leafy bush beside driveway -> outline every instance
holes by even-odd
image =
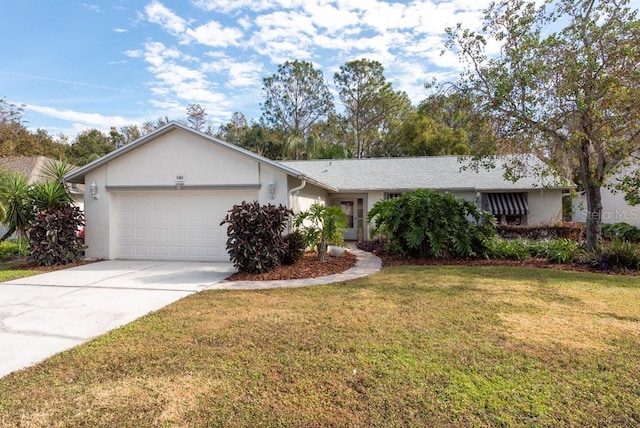
[[[293,212],[282,205],[276,206],[271,204],[263,205],[256,201],[254,202],[244,202],[239,205],[234,205],[220,224],[228,224],[227,233],[228,237],[226,248],[234,265],[240,272],[255,273],[267,272],[280,265],[282,259],[286,252],[286,246],[282,234],[287,224],[287,220]]]

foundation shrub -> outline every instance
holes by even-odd
[[[84,217],[82,212],[78,207],[70,205],[56,205],[35,211],[27,233],[29,238],[30,253],[29,257],[31,261],[43,266],[62,265],[78,261],[83,253],[83,246],[76,233],[84,223]]]
[[[286,252],[286,246],[282,233],[286,226],[288,218],[294,213],[283,205],[276,206],[272,204],[262,205],[256,202],[244,202],[239,205],[234,205],[222,221],[221,225],[228,224],[226,248],[234,265],[240,272],[255,273],[261,273],[269,271],[280,265],[282,259]]]
[[[495,234],[492,215],[479,210],[474,203],[454,196],[448,192],[443,194],[427,189],[419,189],[394,198],[377,202],[368,214],[368,221],[373,222],[372,235],[388,239],[387,251],[409,257],[461,258],[473,257],[484,257],[486,252],[485,241]]]

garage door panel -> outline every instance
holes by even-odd
[[[134,247],[130,245],[121,245],[119,248],[119,256],[122,258],[133,258],[134,252]]]
[[[118,257],[131,259],[186,260],[217,261],[228,261],[228,255],[226,251],[226,225],[220,226],[220,222],[232,206],[246,200],[257,200],[256,192],[183,191],[139,193],[122,192],[117,195],[118,205],[117,223]]]
[[[160,223],[165,223],[167,220],[167,213],[164,211],[156,211],[152,213],[152,221],[155,223],[159,222]]]
[[[154,228],[153,231],[153,239],[156,240],[164,240],[168,238],[169,237],[168,230],[166,229]]]
[[[148,257],[153,253],[151,253],[151,249],[149,246],[143,245],[137,245],[133,247],[134,252],[133,253],[136,258],[141,257],[141,258]]]
[[[151,212],[144,210],[146,211],[135,212],[135,216],[134,221],[137,222],[149,222],[151,219]]]
[[[133,238],[135,237],[135,233],[134,229],[121,227],[119,230],[118,237],[120,240]]]

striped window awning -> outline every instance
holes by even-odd
[[[485,210],[490,212],[495,215],[529,215],[529,210],[525,193],[485,193]]]

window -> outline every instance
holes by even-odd
[[[483,203],[482,207],[485,211],[492,212],[500,224],[513,224],[515,225],[527,223],[527,217],[529,214],[529,210],[527,202],[527,194],[523,192],[515,192],[511,193],[487,193],[483,195]]]
[[[341,201],[340,204],[341,208],[345,214],[347,219],[347,228],[349,228],[350,229],[354,227],[354,201]]]
[[[384,199],[386,200],[396,198],[401,196],[403,194],[401,193],[385,193],[384,195]]]

